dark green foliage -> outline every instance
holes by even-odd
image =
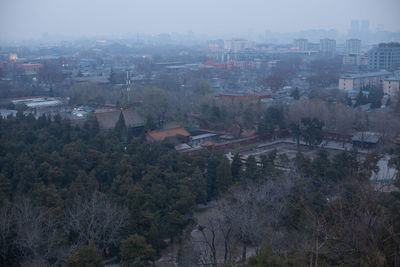
[[[145,126],[146,130],[153,130],[157,128],[157,126],[155,122],[154,123],[154,118],[150,115],[148,115],[146,119],[146,123]]]
[[[37,119],[21,115],[0,120],[0,199],[18,202],[20,196],[29,197],[33,205],[44,210],[49,218],[53,219],[56,226],[55,232],[63,233],[63,223],[68,220],[65,210],[79,199],[85,199],[97,191],[105,198],[118,205],[127,209],[127,225],[120,234],[121,240],[135,234],[142,235],[158,254],[165,245],[163,240],[170,238],[175,240],[190,221],[190,215],[196,203],[204,203],[226,190],[232,181],[230,163],[218,155],[211,155],[205,152],[192,156],[180,154],[175,151],[173,144],[167,141],[160,143],[150,143],[142,139],[133,139],[123,134],[126,128],[121,121],[114,131],[101,132],[95,120],[88,121],[81,127],[76,126],[58,116],[52,119],[42,116]],[[58,235],[60,245],[67,247],[75,243],[75,235]],[[8,265],[17,264],[22,259],[8,256]],[[116,255],[118,248],[110,248],[112,255]],[[18,255],[13,247],[9,247],[12,255]]]
[[[292,91],[290,96],[294,98],[295,100],[299,100],[300,98],[300,94],[297,86],[293,91]]]
[[[284,114],[282,108],[274,107],[269,107],[265,113],[262,119],[259,124],[258,133],[261,135],[275,134],[277,130],[284,128],[285,126]]]
[[[356,107],[362,105],[364,105],[370,103],[372,109],[379,108],[381,107],[382,103],[382,99],[384,95],[383,89],[381,87],[371,86],[364,86],[366,87],[362,87],[357,96],[355,105]],[[367,96],[362,92],[368,92]]]
[[[302,135],[301,129],[299,125],[295,123],[291,123],[289,126],[291,133],[292,137],[296,140],[297,145],[299,145],[300,141],[301,133]]]
[[[2,173],[0,173],[0,201],[1,203],[4,199],[8,199],[10,194],[11,184],[10,180]]]
[[[232,182],[232,178],[231,167],[229,161],[226,157],[223,157],[220,162],[217,168],[216,175],[216,187],[218,191],[219,194],[224,191],[226,191],[231,184]]]
[[[368,101],[367,97],[363,94],[362,90],[360,90],[357,96],[355,104],[356,108],[358,106],[364,105],[368,103]]]
[[[125,123],[125,121],[122,112],[121,112],[118,120],[115,126],[115,129],[114,129],[116,133],[122,141],[126,142],[127,140],[127,133],[128,135],[127,127]]]
[[[155,250],[150,246],[152,245],[147,244],[145,238],[136,234],[131,236],[127,239],[122,242],[120,248],[121,266],[137,266],[137,267],[150,265],[147,263],[154,261],[156,254]]]
[[[209,158],[207,166],[206,178],[207,180],[207,190],[208,200],[212,199],[211,198],[216,196],[218,191],[217,192],[216,184],[217,168],[219,164],[219,158],[216,156],[218,155],[213,155],[213,156]]]
[[[256,180],[257,168],[257,163],[255,157],[252,155],[250,155],[247,159],[245,164],[245,168],[244,177],[246,179],[252,180]]]
[[[242,162],[239,153],[236,153],[233,158],[232,160],[231,167],[231,172],[233,181],[235,182],[240,180],[242,173]]]
[[[93,243],[91,243],[87,246],[79,249],[73,252],[68,258],[65,264],[65,266],[72,267],[97,267],[104,266],[102,262],[102,258],[101,257]]]
[[[382,99],[384,95],[383,89],[380,87],[370,87],[365,89],[370,92],[370,93],[368,97],[368,100],[371,104],[371,108],[380,108],[382,104]]]
[[[279,175],[279,171],[275,168],[275,161],[277,157],[277,151],[275,148],[274,150],[270,152],[266,155],[261,155],[260,158],[261,168],[259,168],[258,172],[260,173],[257,175],[259,179],[264,180],[268,179],[269,178],[275,178]]]
[[[214,89],[211,84],[207,81],[206,80],[202,80],[195,84],[195,89],[194,89],[197,94],[204,95],[212,93],[214,90]]]
[[[315,118],[302,118],[301,122],[304,128],[302,132],[302,135],[304,140],[309,146],[318,145],[322,142],[324,135],[323,130],[324,124],[325,123]]]
[[[192,181],[195,189],[196,195],[196,202],[199,203],[206,203],[207,201],[207,181],[206,179],[199,168],[197,167],[194,172],[192,176]]]

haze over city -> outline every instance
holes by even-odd
[[[196,34],[219,35],[239,35],[249,31],[261,33],[268,29],[274,32],[292,32],[310,29],[335,29],[342,33],[346,33],[351,20],[369,20],[373,31],[380,24],[388,31],[400,31],[400,18],[398,14],[400,7],[400,2],[396,0],[355,0],[351,1],[341,0],[330,0],[324,1],[316,0],[300,1],[294,0],[272,1],[254,0],[250,1],[228,0],[215,1],[211,0],[197,1],[189,0],[167,0],[132,1],[120,0],[111,1],[105,0],[90,1],[70,0],[19,0],[2,0],[0,4],[0,40],[18,40],[36,38],[40,38],[44,33],[48,34],[68,37],[103,36],[121,36],[131,33],[140,33],[153,34],[177,32],[184,33],[191,31]]]
[[[348,267],[400,267],[400,0],[64,0],[0,0],[0,266],[114,267]]]

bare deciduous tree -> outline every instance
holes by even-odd
[[[47,265],[49,259],[52,259],[59,263],[66,255],[65,250],[61,243],[58,229],[55,225],[50,215],[43,209],[33,206],[29,199],[24,198],[13,206],[12,219],[15,224],[15,231],[16,235],[13,241],[14,246],[20,254],[22,265],[34,263],[41,265]]]
[[[120,231],[125,226],[127,214],[126,210],[109,201],[103,197],[96,191],[89,199],[84,200],[77,198],[67,210],[66,223],[66,232],[72,236],[75,236],[76,246],[81,246],[86,244],[92,239],[98,249],[103,250],[110,246],[117,246],[120,241]]]
[[[5,261],[10,252],[11,248],[11,243],[13,231],[12,226],[13,222],[12,213],[12,206],[10,202],[6,201],[4,201],[0,211],[0,240],[1,244],[0,249],[0,256],[3,262],[4,261]]]

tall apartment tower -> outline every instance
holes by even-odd
[[[360,32],[360,25],[358,20],[352,20],[350,26],[349,30],[348,31],[349,36],[354,37],[358,37]]]
[[[332,56],[335,54],[336,48],[336,40],[332,39],[325,38],[320,40],[320,52],[325,55]]]
[[[400,43],[381,43],[376,47],[372,48],[368,53],[368,68],[371,70],[379,70],[383,69],[388,70],[394,70],[400,67]]]
[[[351,54],[357,55],[361,53],[361,40],[357,39],[349,39],[347,40],[346,41],[346,52],[348,55]]]

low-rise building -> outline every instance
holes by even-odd
[[[379,86],[379,87],[383,86],[383,81],[391,77],[393,73],[386,71],[382,71],[378,72],[375,72],[359,74],[348,74],[344,75],[339,78],[339,89],[342,90],[359,90],[365,87],[370,86]]]
[[[386,95],[393,96],[397,95],[400,91],[400,77],[392,77],[384,80],[383,85],[383,90]]]
[[[355,147],[363,149],[372,149],[377,147],[381,143],[382,137],[380,134],[372,132],[357,132],[357,133],[353,135],[352,139],[353,147]]]
[[[216,142],[218,138],[217,134],[211,133],[204,133],[206,134],[195,135],[197,136],[192,136],[191,135],[189,144],[193,147],[198,147],[202,145],[204,143],[208,141],[215,142]]]
[[[121,115],[124,120],[125,124],[128,128],[134,128],[144,126],[145,122],[138,113],[134,110],[114,110],[110,111],[107,111],[95,112],[94,115],[99,124],[99,127],[106,130],[111,129],[115,127]]]
[[[55,97],[39,96],[30,96],[32,97],[28,97],[14,98],[9,100],[15,105],[21,104],[25,104],[28,108],[42,108],[49,107],[60,106],[65,104],[65,100],[60,98]]]

